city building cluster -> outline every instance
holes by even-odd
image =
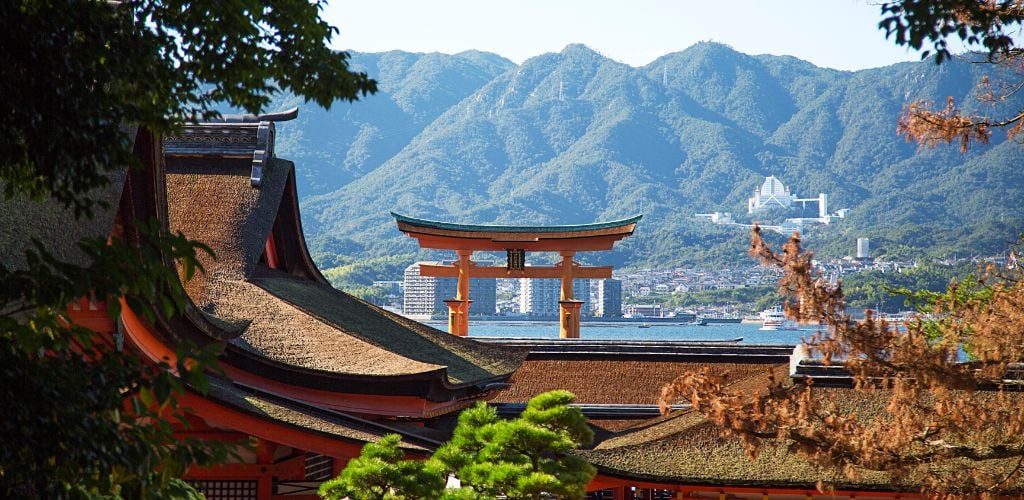
[[[503,316],[517,316],[533,318],[557,318],[560,298],[560,279],[498,279],[480,278],[470,280],[471,299],[470,316],[482,317]],[[405,316],[415,319],[441,318],[447,314],[448,306],[443,302],[456,294],[456,279],[420,276],[420,264],[448,265],[452,262],[416,262],[405,269],[402,282],[390,281],[375,282],[373,286],[387,290],[386,295],[395,299],[401,298],[401,311]],[[584,317],[622,317],[622,304],[621,281],[614,279],[573,279],[573,287],[577,296],[586,298],[581,311]],[[492,265],[479,261],[476,265]]]
[[[670,317],[694,311],[668,310],[648,299],[653,297],[699,291],[729,289],[776,284],[779,275],[771,268],[753,266],[748,268],[706,270],[682,268],[667,270],[645,270],[617,273],[615,279],[577,279],[572,281],[578,297],[587,298],[581,312],[585,317],[602,318],[641,317]],[[560,289],[558,279],[481,279],[471,279],[471,300],[470,315],[480,318],[491,317],[550,319],[557,316]],[[408,317],[416,319],[442,318],[448,313],[444,300],[455,294],[455,278],[437,278],[420,276],[418,262],[407,267],[402,281],[376,281],[373,285],[382,290],[389,299],[384,302]],[[735,315],[735,309],[697,308],[703,316]]]
[[[575,279],[572,284],[577,296],[585,301],[580,313],[585,318],[662,318],[695,315],[701,318],[734,318],[752,312],[739,305],[693,305],[686,308],[664,306],[665,298],[686,293],[776,286],[781,272],[773,267],[752,265],[744,267],[705,269],[696,268],[648,269],[616,272],[613,279]],[[557,318],[560,295],[559,279],[511,279],[471,278],[471,298],[470,315],[479,319],[492,318],[550,319]],[[387,299],[380,303],[414,319],[440,319],[446,316],[448,309],[444,301],[456,294],[456,279],[420,276],[420,264],[451,264],[450,262],[418,262],[406,267],[402,281],[378,281],[373,284]],[[851,248],[853,255],[839,259],[814,261],[818,274],[834,283],[840,276],[868,271],[899,272],[917,266],[917,261],[877,261],[872,258],[870,239],[861,236]],[[491,265],[486,262],[476,262],[475,265]]]

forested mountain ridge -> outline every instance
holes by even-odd
[[[365,97],[354,104],[338,103],[329,111],[305,104],[288,93],[275,99],[273,107],[284,109],[297,106],[302,110],[296,121],[279,124],[278,152],[296,162],[300,195],[305,196],[335,190],[372,170],[392,157],[423,131],[438,116],[489,81],[516,65],[510,61],[494,54],[472,51],[455,55],[410,53],[398,51],[370,54],[352,53],[351,65],[356,70],[366,72],[379,81],[378,94]]]
[[[825,69],[791,57],[744,55],[720,44],[702,43],[681,52],[666,55],[639,69],[621,64],[578,44],[516,64],[492,54],[353,54],[353,63],[381,81],[382,93],[323,113],[304,108],[296,122],[280,125],[278,153],[297,162],[306,234],[316,254],[365,258],[415,252],[415,244],[396,230],[388,212],[459,222],[557,224],[603,221],[645,212],[637,234],[599,261],[624,265],[658,265],[745,260],[746,230],[709,225],[692,217],[695,212],[728,211],[742,216],[750,193],[768,175],[776,175],[801,196],[829,193],[831,209],[850,208],[849,217],[835,226],[807,230],[807,240],[825,256],[847,255],[857,236],[869,236],[880,253],[993,253],[1023,229],[1024,184],[1015,169],[1024,157],[1024,146],[1005,142],[997,131],[990,146],[979,146],[964,156],[953,147],[920,149],[895,135],[896,119],[905,103],[921,98],[943,102],[947,95],[971,104],[976,83],[992,66],[955,62],[938,66],[928,60],[854,72]],[[991,114],[979,104],[973,104],[979,114]]]

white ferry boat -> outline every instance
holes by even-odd
[[[762,325],[761,330],[793,330],[797,329],[796,323],[787,319],[781,306],[777,306],[763,311],[759,315],[762,321]]]

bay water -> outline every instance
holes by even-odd
[[[816,327],[807,327],[797,330],[761,330],[761,324],[714,324],[705,326],[686,324],[662,323],[651,323],[644,326],[638,322],[612,323],[582,322],[580,333],[581,339],[604,340],[682,340],[691,341],[710,340],[717,341],[742,339],[738,342],[745,344],[800,344],[802,337],[810,337],[816,331]],[[554,339],[559,337],[559,324],[554,321],[470,321],[469,329],[470,337],[505,338],[531,338]],[[427,322],[431,326],[443,330],[447,330],[447,324],[443,322]]]

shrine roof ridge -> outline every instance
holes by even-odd
[[[538,226],[503,225],[491,224],[463,224],[422,219],[402,215],[392,211],[391,214],[397,221],[420,227],[456,231],[475,232],[526,233],[552,233],[585,231],[607,229],[623,227],[636,223],[643,217],[643,213],[625,219],[603,222],[583,224]]]

